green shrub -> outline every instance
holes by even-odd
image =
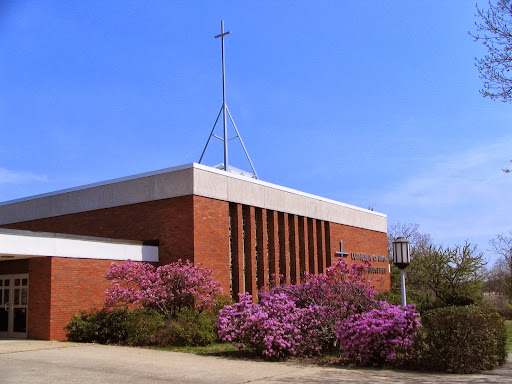
[[[512,306],[510,303],[506,303],[503,309],[498,309],[498,314],[499,312],[501,316],[508,320],[512,320]]]
[[[492,369],[504,363],[507,357],[506,346],[506,330],[504,321],[499,314],[491,311],[486,307],[470,306],[458,306],[438,308],[423,314],[421,319],[422,325],[416,344],[417,362],[422,369],[454,373],[472,373]]]
[[[118,308],[113,310],[103,310],[87,313],[83,311],[75,315],[66,327],[68,340],[76,342],[87,342],[105,344],[119,344],[137,346],[148,346],[152,345],[165,346],[204,346],[218,340],[214,313],[200,313],[195,309],[186,309],[179,313],[170,321],[157,311],[152,309],[139,309],[131,310]]]
[[[82,311],[75,315],[72,319],[66,326],[68,340],[76,342],[86,342],[106,344],[123,344],[127,338],[128,334],[127,320],[129,313],[127,309],[118,309],[107,311],[103,309],[99,311],[96,310],[89,313]]]
[[[129,315],[126,320],[127,333],[126,344],[133,346],[145,346],[158,345],[159,335],[166,330],[167,319],[159,311],[152,309],[135,309],[129,313]]]
[[[181,312],[172,320],[168,324],[165,330],[157,336],[157,341],[159,346],[204,346],[218,340],[217,329],[213,316],[209,314],[199,313],[195,310],[191,309],[186,309]]]
[[[486,301],[486,305],[488,306],[501,315],[504,319],[508,320],[512,320],[512,305],[505,301],[500,301],[502,300],[493,302],[489,301]]]

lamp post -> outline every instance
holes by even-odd
[[[406,300],[405,277],[405,270],[410,263],[410,250],[409,241],[404,237],[398,237],[393,243],[393,261],[396,266],[400,269],[401,281],[401,289],[402,303],[402,307],[406,307]]]

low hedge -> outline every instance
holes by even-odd
[[[457,306],[438,308],[423,314],[421,320],[422,325],[416,344],[417,362],[420,368],[426,370],[453,373],[473,373],[493,369],[500,365],[504,364],[507,358],[506,345],[507,336],[504,320],[500,315],[489,310],[489,308],[472,305],[470,306]]]
[[[148,309],[129,310],[125,308],[118,308],[111,310],[97,310],[87,313],[83,311],[75,315],[66,326],[68,341],[106,344],[115,344],[137,346],[202,346],[212,343],[218,339],[213,315],[200,313],[192,309],[186,309],[169,321],[157,311]]]
[[[105,344],[124,344],[128,336],[128,321],[129,314],[127,310],[123,309],[115,309],[111,311],[100,310],[88,313],[82,311],[73,316],[72,320],[66,325],[67,336],[69,341],[78,342],[87,342]]]

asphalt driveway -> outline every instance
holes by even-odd
[[[124,347],[41,341],[0,340],[0,384],[62,384],[85,383],[89,384],[116,383],[130,384],[161,383],[220,383],[224,384],[239,383],[413,383],[512,383],[512,359],[502,368],[482,374],[468,375],[454,375],[428,374],[376,369],[356,369],[314,366],[285,363],[259,362],[164,351]]]

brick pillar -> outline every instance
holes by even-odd
[[[232,203],[230,205],[231,227],[231,232],[232,240],[231,244],[232,282],[232,296],[233,300],[238,301],[238,293],[245,293],[244,274],[244,246],[242,206],[240,204]]]
[[[280,274],[279,265],[279,236],[278,213],[275,211],[268,211],[267,217],[268,223],[268,247],[269,265],[269,269],[270,279],[275,279],[276,284],[279,285],[279,272]]]
[[[299,221],[299,217],[296,215],[290,215],[289,225],[290,231],[290,265],[291,283],[295,284],[300,282],[301,271],[300,266],[300,242]]]
[[[253,296],[253,300],[257,302],[257,273],[256,250],[256,232],[255,211],[255,207],[251,206],[245,206],[243,210],[244,216],[244,233],[245,279],[245,285],[246,291]]]
[[[335,250],[331,249],[331,239],[330,222],[326,221],[325,223],[324,221],[325,227],[325,247],[326,265],[325,263],[326,268],[330,267],[332,263],[333,256],[335,252]]]
[[[326,265],[326,245],[325,228],[324,221],[318,220],[317,223],[317,245],[318,259],[318,263],[319,273],[325,273]]]
[[[256,208],[256,222],[257,244],[257,267],[258,285],[258,289],[267,288],[269,280],[269,268],[268,245],[267,209]]]
[[[279,250],[280,257],[280,274],[284,276],[281,279],[281,284],[290,284],[290,260],[289,237],[289,231],[288,214],[286,213],[279,212],[279,239],[280,251]]]
[[[310,273],[317,274],[319,273],[318,262],[317,242],[316,235],[317,237],[316,224],[316,219],[307,219],[308,225],[308,232],[309,264],[309,269]]]
[[[298,219],[299,247],[300,267],[300,271],[299,276],[304,273],[309,273],[309,256],[308,241],[307,218],[300,216]]]
[[[28,314],[27,329],[28,333],[27,335],[29,339],[35,339],[50,340],[51,298],[51,257],[37,257],[29,259],[29,281]]]

